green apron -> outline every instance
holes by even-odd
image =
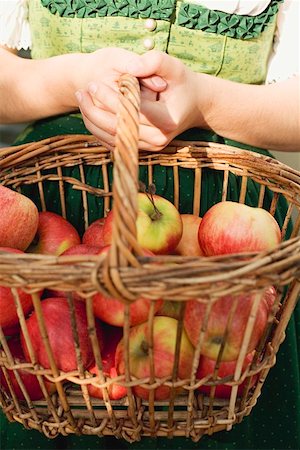
[[[45,57],[71,51],[90,51],[107,46],[120,46],[140,53],[144,51],[141,38],[152,32],[156,47],[178,57],[195,70],[213,74],[242,82],[261,83],[265,79],[267,57],[270,51],[279,1],[273,1],[264,13],[254,18],[231,15],[209,10],[200,6],[170,0],[151,2],[125,1],[80,2],[35,0],[30,2],[30,21],[33,32],[33,57]],[[59,436],[51,441],[35,430],[25,430],[19,423],[8,423],[4,415],[0,412],[1,424],[0,448],[4,450],[21,449],[137,449],[240,449],[300,449],[300,363],[299,359],[300,309],[298,305],[289,323],[286,333],[286,338],[279,350],[276,364],[271,370],[256,404],[249,416],[229,432],[225,431],[202,437],[197,444],[188,439],[143,438],[140,442],[131,444],[113,437],[73,436]],[[43,120],[29,126],[15,143],[35,141],[58,134],[88,133],[79,115],[74,114]],[[208,170],[203,173],[201,215],[210,206],[221,199],[222,179],[220,175]],[[187,169],[180,169],[180,210],[184,213],[192,212],[193,203],[193,173]],[[172,168],[156,167],[153,176],[158,193],[172,200],[173,190]],[[268,152],[237,143],[203,130],[190,130],[179,137],[188,140],[203,140],[229,144],[267,154]],[[73,206],[67,210],[67,217],[83,233],[81,214],[81,196],[70,189],[66,193],[66,203]],[[58,192],[49,184],[46,200],[48,210],[60,212]],[[89,217],[90,222],[103,214],[103,201],[90,198]],[[88,183],[102,188],[97,168],[87,167],[85,176]],[[252,205],[257,205],[258,187],[253,181],[249,187],[245,203]],[[240,185],[233,175],[229,181],[229,199],[237,201]],[[286,210],[285,201],[280,199],[276,218],[281,224]],[[147,18],[154,18],[157,27],[152,31],[145,30],[144,23]],[[65,175],[78,176],[77,168],[64,168]],[[38,196],[35,188],[26,188],[26,193],[36,200]],[[147,168],[141,168],[140,179],[147,180]],[[58,34],[50,33],[54,26],[59,28]],[[267,197],[265,203],[266,208],[272,199]],[[96,2],[101,8],[92,8]],[[104,41],[109,34],[109,42]],[[111,180],[111,167],[109,174]]]

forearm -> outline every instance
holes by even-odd
[[[219,135],[251,145],[272,150],[287,151],[300,151],[300,95],[299,78],[295,77],[283,82],[263,86],[241,84],[206,75],[200,74],[197,81],[199,95],[198,102],[201,121],[200,127],[204,123],[206,127],[213,130]]]
[[[76,90],[81,88],[78,75],[78,63],[79,55],[75,54],[65,55],[55,57],[43,60],[34,60],[21,58],[0,47],[0,59],[1,63],[0,82],[0,123],[10,123],[25,122],[71,111],[77,109],[77,102],[74,94]]]

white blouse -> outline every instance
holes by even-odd
[[[299,30],[300,8],[300,0],[285,0],[279,7],[277,26],[274,42],[273,51],[270,57],[266,83],[268,83],[288,78],[299,73],[300,59],[300,34]],[[31,46],[30,30],[28,20],[28,4],[29,0],[0,0],[0,45],[5,45],[10,48],[19,49],[29,49]],[[259,14],[267,7],[271,0],[186,0],[190,3],[203,5],[211,9],[223,11],[223,12],[255,16]]]

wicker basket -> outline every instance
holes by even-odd
[[[2,253],[0,260],[0,285],[10,287],[14,296],[21,328],[30,343],[17,288],[22,287],[32,294],[35,311],[38,315],[51,369],[45,369],[37,363],[33,351],[31,363],[22,363],[12,358],[3,331],[0,326],[0,365],[9,382],[9,369],[22,369],[36,375],[45,395],[43,400],[32,402],[20,382],[26,401],[18,401],[11,384],[10,394],[0,389],[1,405],[9,420],[20,422],[27,428],[37,429],[50,438],[59,434],[112,435],[133,442],[144,436],[185,436],[197,441],[204,434],[209,434],[232,427],[250,413],[256,402],[270,368],[274,365],[276,353],[285,336],[286,328],[299,296],[300,252],[300,173],[268,157],[225,145],[202,142],[174,142],[160,153],[137,152],[139,89],[136,79],[126,76],[120,80],[120,106],[116,150],[112,154],[98,143],[94,137],[82,135],[60,136],[34,143],[0,149],[0,184],[16,189],[37,184],[41,209],[46,210],[44,183],[53,182],[59,189],[62,214],[66,217],[65,186],[81,192],[83,207],[82,216],[86,228],[89,224],[88,203],[91,195],[104,198],[104,211],[109,211],[113,199],[115,214],[112,246],[107,256],[84,256],[57,257],[29,254],[19,255]],[[203,171],[212,169],[223,173],[222,200],[226,200],[229,174],[234,174],[241,182],[239,202],[244,203],[247,191],[247,180],[252,179],[260,186],[258,206],[262,207],[266,191],[272,192],[271,215],[275,215],[280,195],[286,198],[288,207],[282,229],[282,238],[292,228],[290,235],[273,251],[257,254],[242,255],[202,258],[174,256],[144,257],[136,239],[136,220],[139,165],[148,166],[148,181],[152,182],[153,169],[156,165],[172,167],[174,176],[174,204],[178,207],[179,195],[178,167],[184,167],[194,171],[194,213],[199,215],[201,200],[201,183]],[[154,304],[157,298],[170,299],[181,303],[181,314],[177,329],[176,351],[173,374],[166,379],[155,378],[153,369],[148,379],[139,380],[131,376],[127,357],[125,376],[119,376],[117,381],[128,387],[128,396],[118,401],[109,399],[108,387],[112,380],[103,374],[92,306],[92,297],[98,290],[122,299],[126,305],[124,332],[125,349],[128,357],[129,339],[129,304],[141,295],[153,301],[148,321],[151,330],[153,324]],[[263,335],[257,347],[251,366],[242,375],[242,367],[257,308],[255,300],[246,328],[234,376],[224,380],[217,379],[217,370],[208,378],[199,380],[195,377],[201,351],[202,331],[194,353],[193,367],[189,379],[178,379],[179,344],[183,326],[182,318],[186,301],[201,295],[206,299],[207,310],[216,299],[225,294],[245,292],[259,293],[269,285],[274,285],[278,293]],[[82,367],[80,349],[76,346],[78,365],[77,371],[60,372],[53,359],[42,315],[39,291],[45,287],[66,291],[72,318],[74,316],[73,293],[79,290],[85,298],[90,337],[100,376],[94,377]],[[103,176],[103,189],[85,183],[84,170],[85,165],[97,165]],[[163,383],[172,388],[169,401],[154,401],[153,389]],[[104,391],[104,400],[90,398],[87,388],[88,383],[100,383]],[[232,386],[230,399],[215,398],[214,389],[220,382]],[[142,385],[150,389],[149,402],[134,396],[132,387]],[[241,397],[237,395],[238,387],[247,377],[248,381],[259,372],[259,378],[251,389],[250,380]],[[80,179],[63,176],[63,168],[78,166]],[[45,378],[56,383],[57,392],[50,396],[45,388]],[[109,185],[107,173],[108,164],[113,161],[114,165],[112,193]],[[203,395],[196,388],[206,383],[211,386],[210,394]],[[72,321],[75,341],[77,336],[76,321]],[[153,343],[150,338],[150,362],[152,357]],[[176,393],[175,387],[183,387],[180,395]]]

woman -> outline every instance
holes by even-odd
[[[298,100],[299,96],[298,79],[297,23],[296,2],[285,0],[220,1],[214,0],[135,2],[90,1],[78,2],[46,0],[0,2],[0,44],[6,45],[0,51],[1,62],[0,85],[0,122],[8,123],[34,121],[17,141],[28,142],[56,134],[92,132],[109,148],[114,146],[117,81],[121,73],[129,72],[139,77],[142,87],[142,112],[140,120],[140,148],[159,150],[180,133],[183,139],[209,140],[241,146],[267,154],[267,150],[298,151],[300,142]],[[297,345],[299,334],[299,307],[290,321],[286,339],[279,352],[276,365],[271,371],[257,405],[248,417],[231,431],[204,437],[196,444],[184,439],[146,439],[129,447],[136,448],[184,448],[293,449],[300,448],[300,413],[299,352]],[[20,442],[27,441],[30,448],[125,448],[129,445],[114,438],[62,437],[49,441],[34,431],[25,431],[17,424],[8,425],[3,417],[2,448],[20,448]],[[218,198],[221,182],[218,176],[205,174],[206,196],[205,209]],[[171,196],[168,179],[171,175],[165,168],[156,174],[159,192]],[[12,53],[11,49],[31,46],[33,60],[24,60]],[[181,190],[188,193],[193,182],[186,173],[181,173]],[[188,195],[181,200],[181,211],[188,212],[192,206]],[[249,203],[256,201],[257,193],[253,185]],[[231,200],[237,200],[237,193],[232,189]],[[95,174],[92,169],[88,175],[92,181]],[[293,48],[294,57],[287,58]],[[85,121],[78,114],[78,105]]]

